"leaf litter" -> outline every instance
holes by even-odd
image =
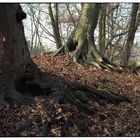
[[[28,119],[30,126],[26,125],[29,126],[21,131],[17,136],[42,136],[41,132],[46,121],[47,120],[50,124],[47,131],[47,136],[140,136],[140,98],[140,77],[129,70],[125,69],[118,71],[112,71],[100,70],[88,65],[81,62],[81,65],[74,63],[69,64],[69,58],[67,54],[63,55],[59,55],[54,57],[52,53],[45,53],[41,54],[36,54],[32,55],[32,58],[41,70],[46,72],[51,75],[59,76],[71,81],[81,82],[83,84],[87,84],[94,87],[99,88],[103,88],[111,90],[123,95],[126,95],[132,99],[132,103],[128,103],[124,102],[117,104],[111,104],[105,103],[101,105],[94,101],[87,103],[92,107],[98,110],[96,114],[92,116],[89,116],[78,110],[76,106],[73,105],[66,101],[61,104],[52,101],[54,100],[47,96],[42,96],[32,97],[33,103],[27,106],[20,106],[20,107],[15,104],[1,109],[0,118],[0,136],[15,136],[17,130],[21,130],[21,126],[25,126]],[[53,102],[53,104],[52,111],[53,112],[49,113],[49,107],[47,103]],[[34,119],[36,117],[39,119]]]

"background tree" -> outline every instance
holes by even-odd
[[[132,3],[109,3],[107,4],[101,4],[106,7],[105,13],[106,21],[103,33],[105,36],[105,48],[104,46],[101,50],[100,46],[100,44],[104,44],[104,38],[101,42],[101,35],[99,32],[101,23],[99,17],[99,24],[97,24],[97,26],[95,30],[94,37],[95,43],[100,53],[104,52],[104,57],[105,57],[112,62],[116,64],[120,65],[121,58],[122,54],[122,50],[124,50],[124,44],[126,43],[129,24],[130,22],[130,16],[132,5]],[[27,20],[24,21],[25,30],[25,34],[27,38],[29,49],[35,52],[42,52],[55,51],[56,49],[56,42],[55,40],[48,9],[48,4],[22,4],[23,7],[27,14]],[[79,16],[81,12],[81,5],[85,6],[83,5],[85,4],[70,3],[64,4],[66,3],[57,4],[59,8],[58,7],[59,18],[58,16],[59,24],[59,29],[61,40],[62,47],[65,44],[71,48],[70,51],[76,50],[70,42],[72,42],[69,37],[71,34],[71,40],[73,40],[73,34],[72,32],[77,25]],[[132,63],[137,59],[139,59],[139,48],[135,46],[139,46],[139,38],[138,40],[139,32],[139,27],[138,29],[134,40],[134,44],[132,50],[132,54],[130,58],[130,63]],[[51,4],[52,11],[54,14],[54,4]],[[138,13],[137,16],[138,18]]]
[[[103,12],[103,13],[106,18],[106,21],[103,17],[101,18],[105,20],[104,23],[101,19],[101,21],[99,21],[99,37],[98,41],[99,46],[99,50],[106,58],[112,62],[113,62],[119,58],[118,55],[120,54],[121,48],[122,48],[120,44],[123,40],[124,37],[127,32],[127,28],[123,25],[124,23],[124,18],[121,14],[120,9],[122,9],[121,4],[119,3],[108,3],[110,4],[106,4],[105,9]],[[125,23],[127,23],[127,20],[125,20]],[[102,28],[104,28],[103,30],[102,32]],[[105,47],[101,47],[101,45],[103,46]],[[103,33],[103,35],[100,34]],[[101,40],[102,37],[102,42]],[[104,7],[104,4],[103,5]],[[103,44],[105,45],[102,45]]]
[[[29,52],[39,52],[41,49],[40,43],[38,42],[41,42],[41,44],[44,49],[43,51],[54,51],[58,48],[56,48],[57,44],[57,41],[55,41],[56,35],[53,31],[53,27],[51,19],[49,12],[48,7],[49,4],[22,4],[22,6],[26,12],[27,14],[27,20],[24,21],[25,30],[25,34],[27,38],[27,41],[29,45],[29,50],[33,50]],[[80,4],[73,3],[67,4],[68,5],[61,3],[63,4],[58,3],[60,4],[51,4],[52,14],[53,12],[53,17],[54,19],[54,15],[58,15],[56,17],[58,16],[58,25],[55,25],[59,27],[60,40],[62,45],[66,44],[65,43],[65,42],[72,31],[74,27],[73,21],[76,25],[79,14],[80,10]],[[59,14],[55,14],[56,13],[57,13]],[[35,49],[37,48],[38,50]],[[39,38],[38,36],[39,34]]]
[[[36,15],[34,8],[33,9],[33,5],[28,5],[28,6],[30,10],[30,14],[32,15],[31,20],[31,33],[32,31],[31,35],[32,33],[31,38],[31,44],[27,44],[29,45],[29,48],[30,52],[40,52],[40,53],[44,51],[44,47],[43,47],[41,38],[43,31],[39,31],[40,27],[41,26],[39,22],[41,19],[41,12],[39,9],[37,14]],[[39,7],[39,5],[34,5],[37,7]]]
[[[95,43],[94,34],[95,28],[96,28],[99,15],[101,4],[83,4],[83,7],[77,27],[72,35],[69,40],[69,44],[66,45],[73,44],[71,45],[76,46],[76,50],[74,51],[73,58],[74,62],[77,62],[82,58],[86,63],[91,64],[99,68],[101,67],[108,68],[112,68],[109,61],[102,57],[96,47]]]
[[[139,7],[139,4],[138,3],[134,3],[132,6],[132,10],[130,22],[128,33],[127,41],[126,42],[124,51],[122,57],[121,65],[126,66],[128,66],[129,59],[131,55],[131,51],[133,44],[134,39],[136,31],[138,27],[137,20],[137,15]]]
[[[51,6],[51,2],[49,5],[48,3],[48,7],[49,15],[51,20],[51,24],[53,28],[54,39],[55,39],[57,49],[60,49],[62,46],[60,34],[59,29],[59,24],[58,20],[59,22],[58,17],[58,5],[56,2],[54,5],[54,13]]]
[[[99,22],[99,37],[98,41],[99,51],[103,57],[104,55],[105,57],[105,47],[106,33],[106,7],[107,5],[106,4],[102,4],[101,11],[100,9]]]

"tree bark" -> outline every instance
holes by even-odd
[[[99,38],[98,43],[99,47],[99,51],[103,57],[104,55],[105,57],[105,50],[106,52],[105,43],[106,36],[105,38],[106,33],[105,35],[106,27],[106,4],[102,4],[102,7],[100,11],[99,22]]]
[[[51,4],[48,4],[49,15],[51,20],[51,25],[52,23],[54,37],[56,44],[56,48],[59,49],[62,47],[61,39],[59,29],[58,14],[58,4],[55,3],[54,6],[54,14],[52,10]]]
[[[93,35],[94,35],[94,31],[97,25],[98,17],[99,16],[100,4],[85,4],[84,3],[83,8],[78,25],[78,26],[75,32],[74,41],[77,42],[76,51],[75,49],[74,56],[74,60],[76,63],[81,55],[82,55],[82,57],[86,59],[89,63],[92,63],[92,54],[95,55],[96,59],[100,62],[102,58],[101,57],[99,54],[99,53],[96,48]]]
[[[29,53],[27,46],[27,43],[25,38],[23,25],[22,22],[23,19],[26,18],[26,15],[22,10],[21,6],[18,4],[0,4],[0,35],[1,33],[0,40],[0,49],[1,47],[3,53],[0,54],[0,91],[1,97],[3,101],[2,105],[6,104],[5,98],[9,98],[20,104],[28,103],[27,102],[27,98],[20,93],[20,86],[24,89],[22,81],[24,79],[29,80],[34,79],[34,77],[39,75],[39,71],[36,65],[32,60]]]
[[[73,58],[74,62],[79,62],[80,58],[81,59],[86,63],[91,64],[99,68],[113,69],[113,64],[106,59],[107,58],[102,57],[100,53],[97,49],[95,44],[94,33],[95,29],[97,25],[101,4],[97,4],[97,3],[95,4],[84,4],[83,7],[82,13],[81,13],[79,21],[77,27],[74,32],[70,37],[68,40],[67,46],[71,45],[75,46],[76,50],[74,51]]]

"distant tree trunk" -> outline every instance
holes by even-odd
[[[129,59],[131,55],[131,51],[133,44],[134,39],[136,31],[138,27],[138,25],[136,25],[137,19],[137,15],[139,7],[139,4],[138,3],[134,3],[132,6],[132,10],[130,22],[129,28],[128,35],[124,50],[122,54],[121,65],[126,66],[128,66]]]
[[[58,14],[58,5],[56,2],[54,5],[54,13],[52,10],[51,4],[52,3],[48,4],[49,15],[51,20],[51,25],[52,23],[54,37],[56,44],[57,49],[60,49],[62,46],[60,34],[59,29]]]
[[[114,27],[113,14],[113,10],[110,14],[110,16],[109,21],[111,26],[109,27],[110,39],[108,40],[111,40],[109,44],[110,45],[106,44],[107,45],[109,46],[105,46],[108,48],[107,51],[107,57],[110,61],[111,60],[112,50],[112,42],[114,38]]]
[[[105,40],[106,36],[105,38],[106,33],[105,35],[106,25],[106,4],[102,4],[102,7],[100,11],[99,22],[99,38],[98,43],[99,47],[99,51],[103,57],[104,55],[105,57],[105,49],[106,51],[105,46]]]

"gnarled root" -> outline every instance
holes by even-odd
[[[19,104],[20,105],[26,104],[28,103],[28,99],[23,95],[15,89],[14,82],[10,79],[3,79],[2,81],[1,79],[0,90],[0,106],[3,107],[9,104],[9,101],[14,101],[14,102]]]

